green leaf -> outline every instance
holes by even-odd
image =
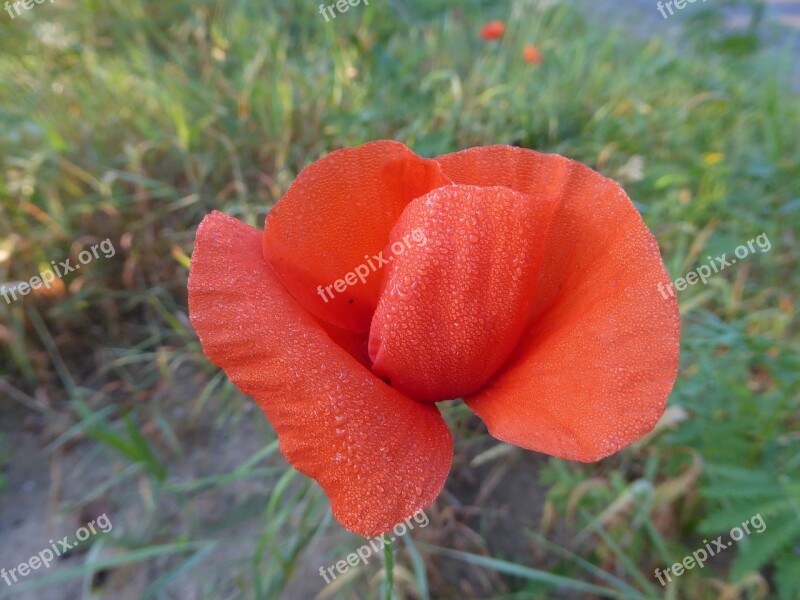
[[[774,578],[777,588],[780,600],[795,600],[800,597],[800,555],[796,549],[779,558],[776,562],[776,568]]]
[[[557,589],[568,589],[595,594],[601,597],[612,598],[623,598],[630,599],[631,597],[615,590],[587,583],[577,579],[572,579],[503,560],[420,543],[419,545],[434,553],[449,557],[484,568],[531,581],[541,582],[552,586]]]
[[[752,533],[739,543],[739,554],[734,562],[732,570],[732,577],[734,581],[740,581],[748,572],[757,570],[763,566],[780,552],[800,541],[800,520],[795,513],[789,513],[782,519],[778,520],[774,519],[766,524],[766,529],[761,533]],[[787,552],[793,552],[794,548],[789,548]]]

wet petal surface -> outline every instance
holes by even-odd
[[[376,306],[383,274],[363,267],[371,257],[383,249],[388,241],[391,229],[408,203],[413,199],[449,182],[436,162],[419,157],[402,144],[390,141],[375,141],[356,148],[348,148],[331,153],[303,170],[283,197],[270,212],[266,220],[263,248],[264,256],[273,267],[285,287],[311,313],[336,327],[367,333]]]
[[[662,414],[678,368],[680,322],[676,299],[659,293],[657,285],[668,281],[655,239],[620,186],[587,167],[563,157],[503,146],[476,148],[437,159],[448,176],[458,183],[483,186],[502,185],[534,197],[554,197],[557,204],[532,307],[532,322],[508,363],[486,388],[465,400],[486,423],[494,436],[510,443],[570,460],[593,461],[608,456],[650,431]]]
[[[279,436],[281,452],[294,467],[317,480],[329,498],[335,518],[350,531],[369,537],[386,531],[416,511],[429,505],[441,491],[452,459],[452,438],[436,407],[412,401],[378,379],[327,335],[315,319],[289,295],[261,254],[262,232],[216,211],[205,218],[198,229],[189,280],[189,306],[192,321],[207,357],[222,368],[240,390],[256,399]]]
[[[554,203],[546,200],[538,201],[508,188],[452,185],[437,189],[409,204],[391,235],[391,242],[385,253],[392,261],[387,270],[385,285],[372,325],[369,349],[374,372],[390,380],[392,386],[418,400],[435,401],[460,397],[477,391],[511,354],[529,320],[530,308]]]

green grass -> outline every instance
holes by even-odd
[[[551,526],[566,532],[554,547],[543,524],[518,533],[548,555],[544,568],[527,554],[490,556],[485,547],[442,526],[449,509],[479,538],[494,543],[486,512],[477,520],[446,493],[418,543],[396,548],[395,588],[433,598],[464,594],[442,565],[461,565],[478,597],[547,597],[607,587],[609,597],[717,598],[713,578],[756,598],[762,589],[782,600],[800,597],[800,488],[800,381],[797,307],[800,206],[800,106],[787,81],[792,58],[714,29],[713,42],[690,36],[676,45],[658,36],[638,39],[561,4],[543,10],[537,2],[465,2],[376,0],[325,24],[315,4],[292,1],[180,2],[67,0],[35,6],[25,19],[0,20],[0,282],[22,280],[108,237],[118,253],[66,278],[56,297],[30,297],[0,308],[0,376],[17,391],[13,411],[37,416],[46,453],[77,446],[84,459],[69,476],[77,482],[99,467],[109,476],[60,508],[75,511],[101,498],[114,503],[120,519],[133,519],[94,547],[80,566],[19,585],[36,588],[70,576],[103,590],[96,574],[151,566],[143,597],[173,598],[187,581],[203,581],[203,597],[277,598],[291,579],[316,579],[318,566],[336,561],[361,544],[331,520],[323,493],[279,459],[274,434],[253,408],[205,359],[187,319],[185,286],[195,226],[214,208],[257,226],[303,167],[336,148],[382,138],[398,139],[428,156],[476,145],[506,143],[568,155],[620,180],[658,239],[673,278],[765,232],[773,247],[680,294],[683,319],[682,366],[670,404],[679,416],[674,426],[599,465],[581,466],[552,459],[543,471]],[[686,573],[667,597],[652,575],[760,511],[768,530],[745,539],[708,567]],[[473,455],[491,441],[462,406],[447,407],[460,454]],[[336,597],[377,595],[383,575],[378,559],[335,588]],[[221,454],[235,451],[237,434],[259,444],[227,462],[191,462],[198,448]],[[501,43],[484,43],[476,33],[489,18],[506,18],[510,29]],[[545,58],[541,66],[525,65],[520,56],[526,42],[535,42]],[[512,466],[504,456],[491,464],[487,478]],[[208,516],[208,502],[225,505],[224,514]]]

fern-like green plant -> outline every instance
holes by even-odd
[[[793,473],[777,475],[753,469],[730,466],[706,465],[706,473],[711,481],[703,490],[703,494],[712,505],[718,502],[724,506],[699,523],[699,531],[710,536],[729,531],[745,522],[753,523],[757,516],[759,526],[736,543],[737,556],[731,568],[731,579],[735,582],[741,581],[748,573],[762,569],[769,564],[773,564],[778,595],[781,599],[790,600],[800,597],[800,480],[798,468]]]

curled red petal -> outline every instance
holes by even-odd
[[[620,186],[587,167],[565,158],[504,146],[471,149],[438,159],[446,174],[457,183],[490,186],[502,185],[533,196],[554,197],[557,204],[542,265],[541,279],[533,301],[533,322],[511,359],[486,388],[466,400],[469,406],[486,422],[492,435],[510,443],[571,460],[592,461],[608,456],[650,431],[662,414],[678,370],[680,322],[676,299],[659,291],[659,285],[669,281],[655,239]]]
[[[408,203],[413,199],[448,182],[437,163],[418,156],[401,143],[390,141],[375,141],[359,147],[340,150],[332,153],[303,170],[283,197],[268,214],[263,241],[264,256],[273,267],[285,287],[312,314],[342,329],[367,332],[378,300],[382,274],[360,268],[386,245],[391,229]]]
[[[374,372],[389,379],[393,387],[417,400],[434,401],[456,398],[476,392],[503,363],[517,344],[529,319],[531,303],[554,203],[547,200],[538,201],[508,188],[449,185],[435,190],[411,202],[393,231],[386,253],[390,260],[384,290],[372,322],[369,347]]]
[[[316,321],[287,293],[261,255],[262,232],[216,211],[205,218],[198,228],[189,281],[189,314],[208,358],[221,367],[240,390],[256,399],[279,436],[281,452],[294,467],[317,480],[329,498],[334,515],[345,528],[367,537],[387,531],[405,518],[431,503],[440,492],[449,470],[452,454],[452,438],[436,407],[415,402],[387,386],[330,339]]]

